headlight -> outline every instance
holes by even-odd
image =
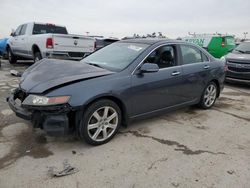
[[[36,95],[29,95],[22,103],[23,105],[27,105],[42,106],[54,105],[63,104],[68,102],[70,98],[69,96],[64,96],[48,97]]]
[[[226,58],[227,57],[223,56],[219,59],[222,61],[226,63]]]

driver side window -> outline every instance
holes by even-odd
[[[159,48],[155,50],[148,56],[144,62],[145,63],[153,63],[158,65],[160,69],[171,67],[176,65],[177,61],[176,60],[175,46],[170,45],[166,45],[166,46],[159,47]]]
[[[15,36],[19,36],[20,34],[20,30],[21,32],[22,25],[20,25],[16,30],[14,34]]]

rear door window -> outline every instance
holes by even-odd
[[[68,33],[65,27],[57,26],[50,24],[34,24],[33,31],[34,36],[36,34],[44,34],[48,33],[57,34],[68,34]]]
[[[184,66],[185,64],[189,64],[203,62],[203,59],[202,54],[200,50],[192,46],[186,45],[182,45],[180,46],[182,54],[183,62]]]
[[[207,55],[205,55],[205,54],[201,52],[202,56],[203,63],[204,62],[205,62],[209,61],[209,57],[208,59]]]

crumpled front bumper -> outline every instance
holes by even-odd
[[[15,112],[16,115],[21,118],[27,120],[31,120],[32,118],[32,113],[27,110],[23,108],[18,104],[16,102],[14,98],[14,94],[12,94],[6,99],[9,105],[13,112]]]
[[[50,135],[55,136],[59,136],[68,134],[69,130],[69,122],[68,113],[72,110],[69,105],[54,106],[44,107],[32,107],[26,108],[16,102],[17,96],[16,92],[14,92],[6,99],[10,107],[18,117],[19,117],[26,120],[30,120],[35,128],[40,128],[44,130]]]

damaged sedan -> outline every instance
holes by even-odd
[[[126,125],[132,120],[139,118],[156,115],[160,113],[191,105],[199,104],[204,110],[212,107],[222,91],[226,68],[225,63],[214,58],[201,48],[195,45],[186,43],[181,41],[152,39],[133,39],[116,42],[90,55],[79,62],[62,60],[44,59],[39,61],[27,69],[23,74],[20,81],[19,87],[7,98],[10,108],[21,118],[32,121],[34,127],[44,129],[48,134],[57,135],[55,134],[64,135],[71,132],[75,132],[80,138],[93,145],[98,145],[106,143],[113,138],[121,125]]]

